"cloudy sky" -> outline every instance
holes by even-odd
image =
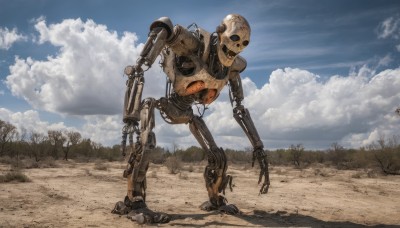
[[[400,1],[343,0],[335,1],[321,0],[253,1],[160,1],[62,0],[13,1],[0,0],[0,119],[10,122],[16,126],[45,133],[49,129],[64,129],[80,131],[84,136],[104,145],[112,145],[120,142],[122,100],[126,82],[123,73],[124,67],[135,62],[147,36],[149,26],[153,20],[163,16],[169,16],[173,23],[187,26],[194,22],[211,33],[228,13],[239,13],[247,18],[252,27],[251,45],[241,54],[248,60],[248,68],[241,74],[246,97],[244,103],[250,111],[266,149],[286,148],[293,144],[301,143],[308,149],[328,148],[333,142],[356,148],[367,145],[383,136],[399,135],[400,117],[393,112],[400,104]],[[219,145],[240,150],[251,145],[233,118],[226,89],[217,101],[209,106],[205,116],[205,120]],[[169,147],[174,143],[184,147],[197,144],[186,125],[174,126],[168,125],[158,118],[155,130],[159,146]],[[145,95],[158,98],[164,94],[165,77],[157,63],[146,74]]]

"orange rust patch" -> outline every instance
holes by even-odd
[[[205,104],[209,104],[215,99],[217,94],[217,90],[215,89],[209,89],[206,96],[204,97],[203,101]]]
[[[191,83],[190,83],[187,87],[185,92],[187,96],[188,95],[194,94],[198,92],[199,92],[204,89],[205,89],[205,83],[202,81],[196,81]]]

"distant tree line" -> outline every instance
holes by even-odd
[[[34,130],[28,131],[25,128],[18,131],[16,127],[10,123],[0,120],[0,157],[5,156],[18,159],[23,158],[30,158],[37,162],[49,157],[56,159],[61,159],[65,160],[72,159],[79,159],[83,161],[93,158],[105,159],[111,161],[121,159],[120,157],[119,146],[107,147],[95,142],[88,138],[83,138],[79,132],[72,131],[48,130],[46,134],[41,133]]]
[[[101,145],[93,141],[89,138],[83,138],[79,132],[72,131],[50,130],[45,134],[37,132],[33,130],[28,132],[24,129],[17,130],[15,126],[10,123],[0,120],[0,157],[9,157],[18,160],[22,158],[29,158],[37,162],[47,158],[68,160],[69,159],[75,159],[81,161],[88,161],[94,159],[104,159],[110,161],[121,160],[120,145],[115,145],[111,147]],[[339,169],[378,168],[385,174],[390,175],[400,175],[400,145],[399,136],[394,136],[387,138],[383,137],[366,147],[362,147],[357,149],[346,149],[338,143],[332,143],[331,147],[325,150],[306,150],[302,144],[292,144],[286,149],[279,149],[272,151],[268,151],[269,164],[274,165],[293,166],[299,168],[303,168],[313,164],[319,163],[335,167]],[[186,162],[189,163],[207,160],[207,155],[204,150],[196,146],[193,146],[186,149],[180,149],[175,143],[172,152],[159,146],[150,151],[150,158],[152,163],[162,164],[166,163],[169,157],[175,158],[170,160]],[[251,164],[252,160],[252,151],[250,147],[243,150],[224,149],[229,163],[246,164]]]

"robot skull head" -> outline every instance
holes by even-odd
[[[223,65],[227,67],[231,66],[236,57],[249,43],[251,30],[249,24],[245,18],[240,15],[236,14],[228,14],[223,20],[221,24],[217,28],[218,37],[219,39],[217,43],[217,51],[218,57],[220,61]]]

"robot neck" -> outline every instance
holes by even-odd
[[[215,32],[211,35],[210,44],[209,64],[209,71],[215,78],[220,80],[226,78],[229,72],[229,67],[224,67],[226,66],[222,65],[218,58],[217,49],[218,36]]]

